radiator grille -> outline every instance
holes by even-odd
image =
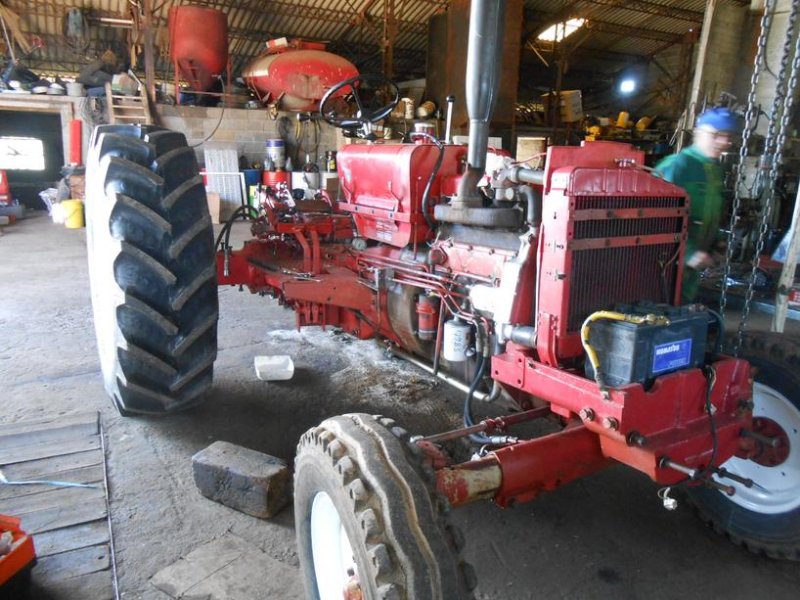
[[[575,210],[595,210],[600,209],[605,210],[635,208],[677,208],[685,206],[685,197],[662,197],[624,196],[574,196],[575,206]]]
[[[660,218],[622,219],[579,221],[574,222],[574,239],[610,238],[617,237],[640,236],[675,233],[681,231],[683,217],[671,218],[658,217]]]
[[[569,281],[571,285],[569,303],[568,331],[573,332],[578,330],[587,316],[596,310],[610,308],[619,303],[632,303],[638,301],[670,302],[674,295],[676,271],[673,263],[664,271],[664,264],[674,257],[679,247],[677,243],[583,250],[573,252],[573,263]]]

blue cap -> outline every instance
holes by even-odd
[[[737,131],[739,127],[737,115],[731,112],[728,108],[720,107],[716,107],[707,110],[697,118],[696,123],[697,127],[705,126],[713,129],[717,131],[728,131],[733,132]]]

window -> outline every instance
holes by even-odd
[[[0,137],[0,169],[13,170],[22,170],[43,171],[45,168],[44,146],[42,140],[34,138],[24,137]]]
[[[576,18],[552,25],[540,34],[537,39],[545,41],[555,42],[559,42],[579,29],[586,23],[586,19]]]

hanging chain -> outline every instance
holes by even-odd
[[[769,225],[769,220],[775,200],[776,184],[783,160],[783,153],[786,141],[786,135],[790,124],[791,112],[794,102],[794,94],[797,83],[798,68],[800,68],[800,37],[796,46],[788,80],[786,75],[792,51],[792,41],[800,8],[800,2],[793,1],[789,18],[775,93],[765,152],[773,151],[768,178],[768,186],[763,202],[758,238],[755,249],[750,277],[743,310],[741,314],[734,353],[738,357],[749,316],[760,259]],[[775,125],[779,111],[781,112],[779,131],[775,137]]]
[[[736,179],[734,185],[734,196],[731,209],[726,254],[722,282],[722,288],[720,300],[720,313],[724,320],[727,301],[727,290],[731,264],[733,256],[733,237],[741,202],[741,189],[744,184],[744,171],[745,161],[748,157],[750,140],[754,127],[754,122],[759,109],[756,105],[756,97],[760,74],[766,52],[766,45],[768,36],[771,29],[773,13],[776,0],[767,0],[760,24],[760,30],[748,97],[741,146],[739,152],[739,162]]]

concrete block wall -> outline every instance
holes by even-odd
[[[777,82],[776,76],[780,68],[781,59],[783,55],[783,46],[787,30],[792,0],[777,0],[771,28],[766,47],[767,62],[772,73],[762,68],[756,93],[756,102],[761,104],[762,108],[767,114],[771,113]],[[756,132],[762,135],[767,133],[769,119],[761,118],[759,122]],[[756,27],[756,37],[759,29]]]
[[[202,142],[214,132],[213,137],[208,141],[221,142],[232,142],[237,145],[240,155],[245,157],[249,164],[263,162],[265,157],[265,142],[267,138],[290,137],[289,142],[294,142],[296,117],[294,113],[280,113],[277,120],[271,119],[266,110],[158,105],[158,111],[162,125],[185,134],[190,145],[199,144],[195,151],[201,165],[203,161]],[[319,148],[316,157],[311,157],[321,168],[326,150],[336,150],[336,129],[326,123],[322,122]],[[308,135],[313,135],[311,124],[307,125]],[[283,119],[285,127],[279,126]],[[281,136],[281,128],[285,134]]]
[[[711,102],[717,100],[721,92],[735,93],[736,74],[747,64],[746,57],[749,44],[747,35],[748,7],[721,1],[717,6],[711,28],[704,72],[701,94],[706,96]],[[747,67],[752,68],[752,61]]]

